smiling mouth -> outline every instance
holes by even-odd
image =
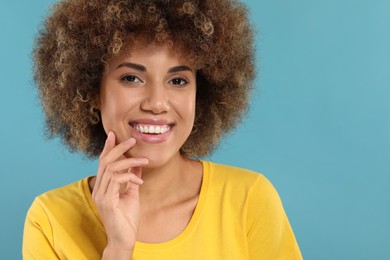
[[[167,133],[174,125],[172,124],[159,125],[145,124],[131,123],[130,126],[135,130],[143,134],[154,135],[158,135]]]

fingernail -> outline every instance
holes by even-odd
[[[109,131],[106,141],[107,142],[110,138],[112,135],[112,131]]]
[[[130,143],[134,142],[135,141],[136,140],[132,137],[125,142]],[[133,140],[134,140],[134,141],[133,141]]]
[[[142,163],[146,163],[145,164],[149,163],[149,160],[147,158],[143,158],[142,161]]]
[[[150,161],[146,158],[137,158],[136,161],[137,159],[137,163],[142,164],[148,164],[149,162]]]

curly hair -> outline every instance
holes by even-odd
[[[39,96],[46,115],[46,132],[50,138],[59,137],[73,151],[81,151],[91,158],[98,156],[102,150],[106,137],[96,105],[98,100],[100,83],[107,60],[119,54],[126,48],[131,48],[137,37],[147,35],[157,44],[168,44],[185,51],[186,58],[190,59],[196,67],[197,86],[196,109],[194,128],[180,151],[187,157],[200,157],[208,155],[218,144],[221,138],[238,124],[247,108],[255,74],[254,61],[253,32],[245,5],[235,0],[114,0],[62,0],[53,6],[51,12],[37,36],[34,52],[34,78],[39,91]]]

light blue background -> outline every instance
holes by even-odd
[[[257,30],[257,58],[260,75],[256,83],[259,88],[253,100],[253,106],[247,118],[237,131],[224,141],[211,159],[220,162],[245,167],[264,173],[278,189],[305,259],[390,259],[390,27],[390,0],[295,0],[247,1]],[[43,134],[43,118],[32,83],[30,53],[34,36],[51,0],[17,1],[0,1],[0,65],[1,93],[0,112],[1,208],[0,221],[3,227],[0,233],[1,259],[20,259],[23,224],[26,211],[35,196],[46,191],[95,173],[96,162],[83,159],[80,155],[67,153],[58,141],[46,141]]]

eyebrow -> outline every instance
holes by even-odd
[[[126,67],[134,69],[142,72],[146,72],[147,70],[145,66],[138,64],[126,62],[124,63],[119,64],[116,69],[118,69],[122,67]],[[173,73],[183,71],[189,71],[193,72],[193,68],[192,70],[189,66],[183,65],[179,65],[181,66],[176,66],[169,69],[168,72],[169,73]]]
[[[146,67],[143,67],[145,66],[139,64],[131,63],[125,62],[127,63],[122,63],[119,65],[118,65],[116,69],[118,69],[122,67],[126,67],[130,68],[144,72],[146,71]]]
[[[168,70],[169,73],[173,73],[183,71],[188,71],[193,72],[193,68],[192,70],[190,67],[183,65],[179,66],[177,66],[173,67]]]

